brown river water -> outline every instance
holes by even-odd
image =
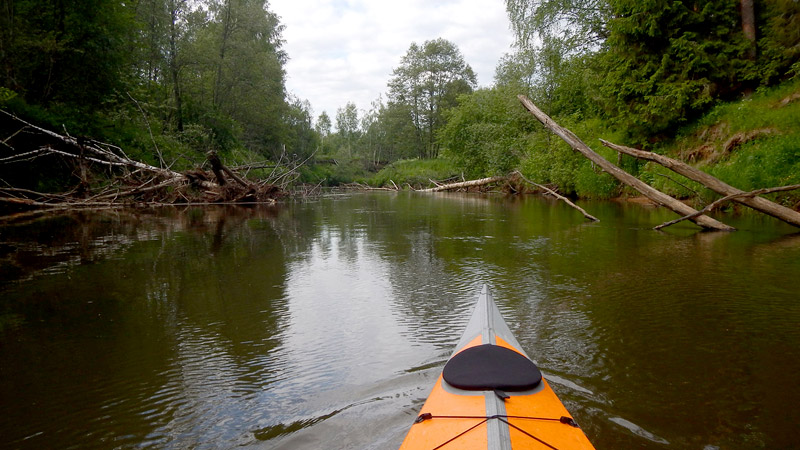
[[[601,223],[590,223],[569,207],[542,197],[515,198],[452,194],[376,193],[332,196],[271,207],[172,208],[69,213],[0,226],[0,449],[226,448],[281,449],[397,449],[461,333],[483,283],[489,284],[509,326],[598,449],[800,449],[800,234],[790,226],[752,214],[721,217],[740,230],[732,233],[702,232],[689,223],[658,232],[650,228],[675,216],[664,209],[613,202],[581,202]]]

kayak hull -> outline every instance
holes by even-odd
[[[411,427],[400,449],[405,450],[427,449],[502,450],[541,449],[590,449],[594,448],[544,378],[533,387],[525,386],[512,392],[484,387],[462,389],[454,387],[440,374],[415,423]],[[487,345],[510,349],[523,357],[529,359],[501,316],[488,287],[484,286],[467,327],[449,361],[467,349],[474,353],[477,347]],[[481,364],[476,364],[476,371],[481,371]]]

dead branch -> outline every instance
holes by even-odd
[[[296,163],[295,165],[273,179],[272,177],[282,161],[285,154],[285,149],[278,163],[270,176],[264,181],[277,186],[278,186],[282,189],[286,189],[289,185],[300,177],[299,169],[315,156],[317,150],[311,153],[308,157],[301,161]]]
[[[724,196],[731,196],[730,199],[737,202],[779,219],[800,228],[800,213],[791,209],[778,204],[757,195],[738,195],[742,194],[749,194],[689,165],[677,160],[661,155],[615,144],[601,139],[602,144],[614,150],[642,159],[655,162],[675,172],[701,184],[713,191]]]
[[[790,191],[800,189],[800,184],[770,188],[764,188],[753,191],[736,193],[721,198],[713,202],[701,210],[692,214],[695,215],[699,215],[711,211],[727,201],[735,200],[745,198],[751,198],[760,195],[778,192]],[[689,215],[673,220],[654,227],[655,230],[659,230],[685,220],[690,220],[692,215]]]
[[[14,205],[49,208],[60,207],[73,207],[77,204],[71,201],[54,203],[49,203],[37,201],[29,199],[6,197],[0,197],[0,203],[4,203]],[[88,202],[80,204],[83,206],[100,207],[119,206],[119,204],[114,202]]]
[[[243,187],[249,187],[251,184],[245,181],[224,165],[223,165],[215,151],[212,150],[207,153],[207,158],[217,179],[219,185],[222,186],[226,184],[223,173],[228,175]]]
[[[526,108],[533,115],[547,128],[560,137],[575,150],[581,153],[608,173],[627,185],[632,187],[658,204],[665,206],[681,215],[687,215],[695,213],[694,209],[655,189],[611,163],[595,152],[579,139],[575,134],[559,125],[537,107],[525,95],[518,95],[519,100]],[[736,229],[705,215],[698,215],[690,220],[704,228],[725,231],[732,231]]]
[[[21,162],[29,161],[37,158],[48,151],[50,149],[45,147],[19,154],[8,156],[9,157],[0,158],[0,163],[4,163]],[[69,156],[75,156],[74,154]]]
[[[442,183],[436,181],[430,178],[429,179],[430,183],[434,185],[435,187],[439,187],[442,186]]]
[[[5,115],[25,125],[70,147],[78,149],[83,149],[95,156],[93,158],[84,156],[84,158],[91,161],[114,166],[127,166],[155,173],[166,177],[183,178],[182,174],[167,169],[163,169],[130,159],[126,156],[121,156],[108,149],[114,149],[119,151],[124,155],[120,148],[109,144],[100,143],[93,140],[85,140],[81,143],[78,139],[68,135],[62,135],[32,124],[4,110],[0,110]],[[66,152],[54,150],[51,145],[48,149],[63,156],[69,155],[80,158],[80,155],[73,155]]]
[[[558,199],[563,201],[573,208],[577,209],[586,218],[593,221],[599,222],[599,219],[589,214],[582,208],[578,206],[567,198],[559,194],[553,190],[543,185],[533,182],[528,179],[518,171],[514,171],[513,175],[519,176],[522,180],[530,184],[540,188],[544,190]]]
[[[145,187],[149,182],[137,187],[123,191],[119,190],[112,193],[104,193],[87,200],[96,200],[108,198],[113,198],[115,199],[121,197],[132,196],[154,191],[179,184],[181,180],[169,179],[165,181],[151,186]]]
[[[23,198],[25,198],[29,195],[34,196],[39,199],[44,199],[48,198],[65,200],[71,198],[67,195],[63,194],[53,194],[43,193],[31,190],[19,188],[7,187],[0,187],[0,192],[6,193],[7,195],[11,195],[16,198],[20,198],[13,195],[14,194],[21,194],[27,196]]]
[[[700,193],[693,189],[667,175],[658,173],[655,174],[662,177],[663,177],[682,187],[688,191],[693,192],[698,199],[700,199]],[[618,153],[618,155],[622,155],[622,153]]]
[[[136,99],[128,92],[125,92],[128,96],[135,104],[142,115],[146,125],[152,142],[160,162],[161,168],[167,167],[163,158],[163,156],[157,144],[153,135],[151,127],[149,121],[145,112]]]

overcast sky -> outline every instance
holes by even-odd
[[[271,10],[278,15],[285,28],[283,35],[285,42],[284,49],[290,57],[287,66],[287,89],[299,98],[308,100],[312,105],[315,120],[322,111],[326,111],[335,125],[336,110],[352,100],[359,109],[368,109],[371,102],[387,92],[387,84],[392,72],[413,41],[419,44],[441,37],[455,43],[477,75],[480,87],[492,85],[496,65],[502,55],[508,52],[513,41],[503,0],[270,0]]]

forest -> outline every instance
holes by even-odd
[[[610,198],[626,194],[626,188],[545,129],[521,106],[516,96],[524,94],[556,121],[576,133],[596,151],[640,179],[676,197],[710,201],[715,195],[699,184],[603,146],[598,138],[684,160],[744,190],[800,183],[800,3],[793,0],[752,1],[505,0],[508,17],[516,39],[513,49],[497,64],[493,86],[478,87],[474,71],[453,42],[440,38],[410,44],[387,81],[386,91],[365,110],[348,101],[331,117],[324,112],[315,117],[312,104],[287,92],[282,25],[266,0],[13,1],[1,0],[0,23],[0,108],[8,114],[0,116],[0,177],[5,185],[40,193],[63,192],[79,183],[103,185],[112,169],[95,167],[96,176],[87,180],[80,163],[51,155],[20,159],[44,143],[18,120],[70,137],[106,143],[123,150],[130,159],[177,173],[205,166],[210,151],[231,167],[246,168],[250,179],[274,174],[276,165],[290,161],[297,172],[293,182],[330,186],[357,182],[360,186],[427,188],[433,180],[475,179],[516,172],[571,197]],[[772,194],[772,199],[797,210],[800,198],[796,192]]]

